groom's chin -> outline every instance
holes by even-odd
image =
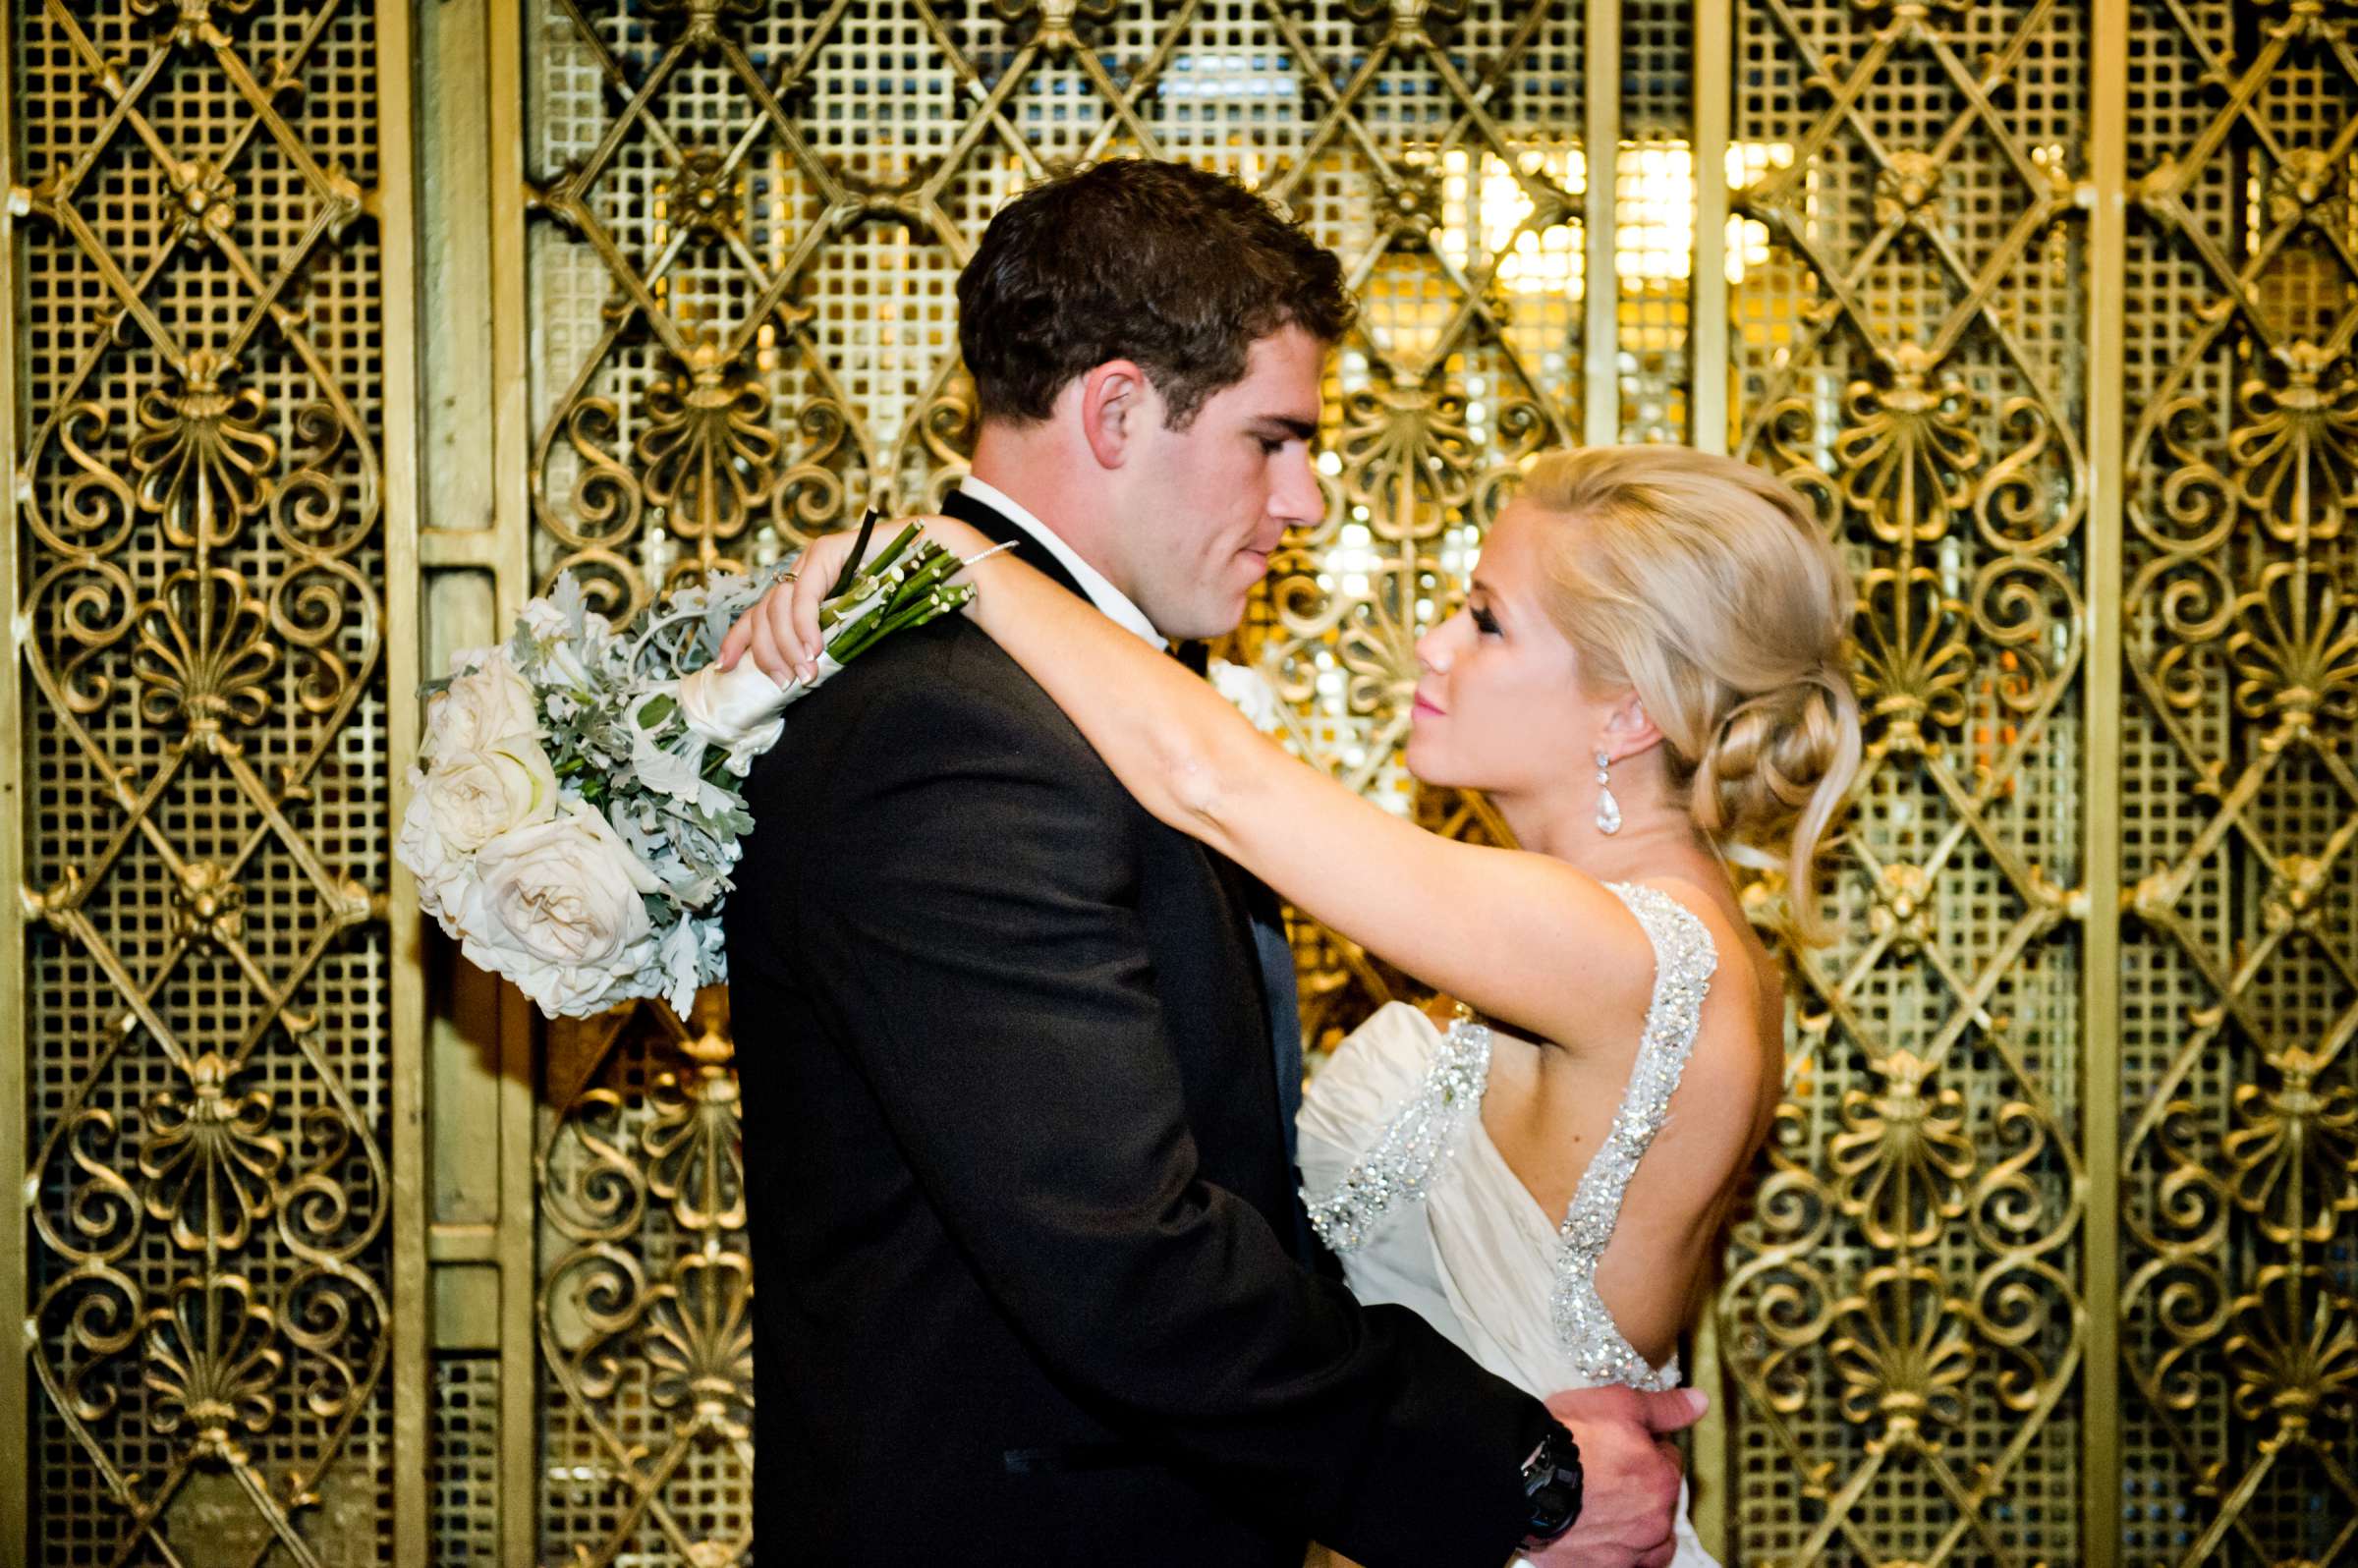
[[[1178,624],[1166,625],[1157,617],[1156,629],[1171,642],[1215,641],[1236,631],[1244,620],[1251,590],[1249,587],[1224,599],[1214,600],[1208,595],[1187,607],[1188,614],[1175,618]]]

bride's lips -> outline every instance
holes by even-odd
[[[1437,716],[1446,716],[1444,711],[1420,693],[1416,698],[1413,706],[1413,713],[1428,713]]]

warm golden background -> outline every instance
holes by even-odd
[[[0,1358],[0,1558],[64,1564],[727,1563],[751,1560],[744,1205],[726,1008],[545,1033],[421,934],[386,854],[416,732],[415,682],[568,567],[625,610],[668,581],[780,553],[872,502],[919,509],[959,473],[974,418],[954,350],[951,280],[994,207],[1056,159],[1150,152],[1226,168],[1286,203],[1344,257],[1368,314],[1333,367],[1326,524],[1294,541],[1241,644],[1290,697],[1303,755],[1455,832],[1494,831],[1477,804],[1413,798],[1396,765],[1418,630],[1442,614],[1523,454],[1558,442],[1678,439],[1734,451],[1804,485],[1861,573],[1857,636],[1872,749],[1828,896],[1840,942],[1795,961],[1789,1099],[1693,1365],[1724,1402],[1696,1451],[1705,1533],[1743,1564],[2358,1562],[2358,577],[2347,516],[2358,475],[2358,18],[2343,0],[11,0],[6,37],[8,533],[0,699],[0,1166],[24,1171],[22,1244],[0,1245],[0,1299],[23,1307],[23,1357]],[[1300,940],[1313,1036],[1328,1041],[1392,980],[1310,930]]]

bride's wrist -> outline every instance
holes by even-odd
[[[957,519],[942,518],[927,526],[928,536],[964,564],[945,580],[945,587],[979,586],[986,572],[985,561],[1005,552],[1008,547],[997,544],[973,527]],[[965,606],[965,613],[971,617],[979,616],[983,595],[979,591]]]

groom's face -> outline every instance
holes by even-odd
[[[1289,326],[1253,344],[1244,379],[1210,396],[1185,430],[1168,429],[1157,416],[1139,421],[1137,462],[1126,466],[1118,542],[1128,594],[1158,630],[1175,640],[1217,637],[1234,629],[1287,528],[1308,526],[1323,514],[1323,498],[1312,467],[1320,407],[1320,374],[1327,346],[1300,328]]]

